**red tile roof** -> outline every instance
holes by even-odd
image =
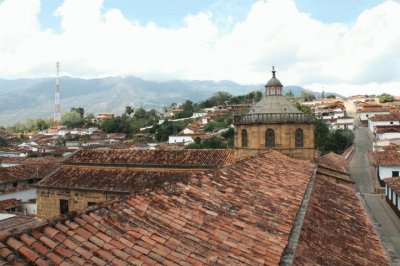
[[[354,189],[336,183],[329,178],[321,174],[317,174],[309,203],[302,227],[293,265],[389,265],[388,259],[384,251],[381,243],[358,198],[356,197]]]
[[[390,178],[385,178],[384,181],[391,189],[395,191],[397,195],[400,195],[400,177],[394,177]]]
[[[0,212],[3,211],[5,211],[13,208],[20,207],[21,205],[21,200],[18,200],[14,198],[10,199],[8,199],[0,201]]]
[[[54,164],[42,164],[38,165],[21,165],[9,167],[0,167],[0,184],[25,180],[34,179],[40,179],[46,176],[56,169],[58,167]]]
[[[370,154],[372,158],[375,165],[384,166],[400,166],[400,151],[396,148],[390,148],[380,152],[371,152]]]
[[[400,119],[400,114],[396,113],[392,113],[390,114],[379,114],[374,116],[369,119],[372,121],[399,121]]]
[[[66,161],[66,163],[83,164],[123,165],[147,167],[145,166],[156,167],[181,167],[188,168],[192,167],[197,168],[213,168],[219,166],[227,165],[233,163],[236,159],[236,155],[234,150],[230,149],[190,150],[140,150],[118,149],[114,150],[104,149],[89,150],[83,149],[78,151]]]
[[[391,110],[391,108],[379,107],[369,107],[367,106],[357,112],[362,113],[375,113],[390,112]]]
[[[188,170],[174,170],[170,169],[164,170],[150,170],[152,169],[141,170],[133,168],[121,167],[101,167],[69,165],[63,165],[60,169],[38,183],[36,187],[43,187],[64,188],[78,190],[85,190],[111,192],[132,193],[142,193],[160,188],[165,183],[185,182],[189,176],[200,171]]]
[[[386,126],[376,126],[376,133],[380,134],[384,133],[393,132],[400,132],[400,125],[390,125]]]
[[[35,263],[69,263],[82,264],[86,262],[93,264],[131,265],[145,263],[149,265],[161,264],[166,265],[241,265],[278,264],[288,241],[292,226],[314,168],[312,163],[290,158],[274,151],[270,151],[264,154],[242,160],[232,165],[202,175],[192,176],[187,184],[182,183],[172,184],[155,193],[131,197],[121,201],[116,201],[89,209],[66,220],[51,221],[48,225],[16,234],[3,236],[0,242],[0,258],[11,263],[18,260]]]
[[[319,163],[320,166],[327,167],[333,169],[337,171],[343,172],[348,174],[349,172],[348,164],[345,158],[344,157],[333,152],[331,152],[325,155],[320,158]]]

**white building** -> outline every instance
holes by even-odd
[[[379,126],[375,127],[375,132],[374,132],[376,139],[382,140],[385,139],[396,139],[400,138],[400,125],[396,126]]]
[[[345,129],[354,130],[354,118],[352,117],[347,116],[337,117],[336,121],[331,124],[331,129],[335,130],[338,129]]]
[[[390,205],[397,215],[400,216],[400,189],[399,191],[400,183],[400,178],[398,177],[395,177],[391,178],[385,179],[385,190],[386,200]]]
[[[400,146],[388,146],[384,151],[378,152],[372,152],[371,154],[376,170],[377,175],[380,180],[384,180],[385,179],[394,177],[398,177],[400,172]]]
[[[379,126],[391,126],[400,125],[400,115],[390,114],[386,114],[384,115],[376,115],[369,119],[368,122],[368,127],[371,132],[374,132],[376,127]]]
[[[367,122],[370,118],[375,116],[376,115],[385,115],[390,114],[389,110],[386,108],[365,108],[361,110],[360,109],[359,114],[360,120],[363,121]]]
[[[182,143],[186,145],[194,142],[193,138],[190,136],[169,136],[168,144],[173,144]]]

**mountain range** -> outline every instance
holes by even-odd
[[[67,111],[72,107],[83,107],[86,113],[98,113],[107,112],[120,114],[125,110],[125,106],[142,107],[146,109],[153,108],[160,110],[174,102],[179,104],[188,99],[194,102],[204,100],[219,91],[225,91],[235,95],[242,95],[254,90],[264,91],[264,84],[248,85],[243,85],[230,81],[199,81],[195,80],[189,81],[185,80],[159,81],[150,81],[131,76],[125,77],[111,77],[95,79],[85,79],[66,77],[60,77],[61,95],[61,107],[63,112]],[[22,79],[10,80],[0,79],[0,125],[5,126],[30,118],[45,117],[52,117],[54,108],[54,98],[55,78],[42,78],[40,79]],[[304,89],[297,86],[285,86],[284,93],[290,90],[297,97]]]

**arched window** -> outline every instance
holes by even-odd
[[[301,128],[297,128],[299,129],[296,129],[295,134],[295,147],[303,147],[303,130]]]
[[[265,145],[267,148],[271,148],[275,147],[275,134],[273,129],[267,129],[265,133]]]
[[[243,129],[242,132],[242,147],[248,147],[248,137],[246,129]]]

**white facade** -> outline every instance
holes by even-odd
[[[195,132],[193,130],[189,128],[185,128],[182,132],[184,134],[192,134]]]
[[[360,112],[359,115],[361,121],[366,121],[370,118],[376,115],[381,114],[390,114],[390,112],[386,111],[382,112]]]
[[[396,207],[396,209],[400,211],[400,199],[399,195],[386,184],[385,187],[385,194],[387,198],[394,207]]]
[[[180,143],[189,144],[194,142],[193,138],[190,136],[169,136],[169,138],[168,143],[171,144]]]
[[[28,201],[32,199],[36,199],[36,189],[29,189],[27,190],[19,191],[11,193],[1,194],[0,195],[0,201],[14,198],[23,201]]]
[[[202,117],[208,114],[204,112],[199,112],[197,113],[193,113],[192,118],[197,118]]]
[[[400,132],[388,132],[384,133],[376,134],[376,138],[380,140],[387,139],[396,139],[400,138]]]
[[[387,178],[392,178],[392,177],[396,176],[396,172],[399,173],[400,173],[400,165],[398,166],[378,166],[378,175],[381,180],[383,180]]]
[[[37,204],[35,203],[27,202],[23,202],[22,201],[20,210],[22,213],[29,214],[36,214],[37,212]]]
[[[378,126],[385,126],[396,125],[400,125],[400,121],[392,120],[394,121],[376,121],[368,120],[368,126],[371,132],[375,132],[374,131],[377,125]]]

